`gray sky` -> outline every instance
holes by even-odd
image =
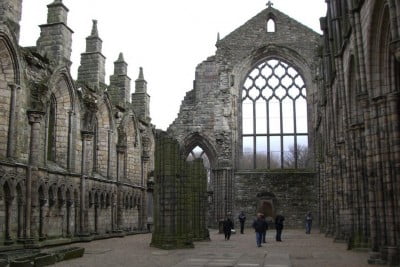
[[[261,11],[266,7],[267,0],[204,0],[200,1],[188,0],[115,0],[111,1],[101,0],[62,0],[69,9],[68,26],[74,31],[72,49],[72,77],[76,78],[81,54],[85,49],[85,38],[90,35],[92,19],[98,20],[98,28],[100,37],[103,41],[103,53],[106,57],[106,83],[109,83],[109,77],[113,72],[113,62],[117,60],[118,54],[122,51],[125,60],[128,64],[128,74],[132,80],[132,90],[134,90],[134,81],[138,75],[139,67],[144,67],[144,76],[148,83],[148,92],[151,97],[151,111],[152,123],[164,131],[176,117],[182,100],[186,92],[192,89],[196,66],[208,57],[215,53],[215,45],[218,31],[222,38],[243,24]],[[319,18],[325,15],[326,5],[324,0],[275,0],[273,7],[278,9],[305,25],[320,33],[319,26]],[[23,0],[23,8],[20,44],[24,46],[34,46],[39,36],[39,25],[46,23],[47,15],[47,5],[54,0]]]

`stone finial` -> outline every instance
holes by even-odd
[[[124,61],[123,53],[121,52],[119,55],[118,59],[117,60],[117,61],[122,62]]]
[[[273,5],[274,4],[270,1],[269,0],[267,4],[266,4],[268,8],[271,8]]]
[[[139,73],[138,80],[144,80],[143,68],[141,66],[139,69]]]
[[[98,20],[92,20],[93,22],[92,30],[91,32],[91,36],[98,36],[97,21]]]
[[[218,31],[217,36],[217,44],[220,40],[220,33]]]
[[[55,4],[62,4],[62,0],[56,0],[52,3]]]

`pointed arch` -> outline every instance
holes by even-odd
[[[6,134],[0,136],[0,154],[2,157],[11,156],[15,153],[15,147],[16,139],[14,135],[16,134],[15,125],[11,125],[16,120],[16,116],[20,113],[17,109],[17,104],[19,101],[16,90],[20,83],[20,79],[21,75],[19,57],[17,53],[18,48],[10,38],[11,34],[0,31],[0,54],[2,55],[0,59],[0,91],[2,102],[0,112],[0,116],[2,119],[0,122],[0,126]]]
[[[209,160],[211,168],[215,168],[217,164],[216,150],[209,140],[198,132],[194,132],[184,138],[183,142],[184,156],[188,156],[195,147],[199,146],[204,152],[207,156]]]
[[[271,55],[258,61],[250,67],[242,84],[242,88],[240,92],[240,111],[238,116],[240,133],[240,168],[248,169],[301,168],[308,167],[308,134],[307,111],[307,89],[305,80],[297,66],[282,58]]]

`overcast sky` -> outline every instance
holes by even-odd
[[[62,0],[69,9],[68,26],[74,31],[72,49],[72,77],[77,78],[77,69],[80,63],[80,55],[85,49],[85,38],[90,35],[92,24],[92,18],[98,20],[99,35],[103,42],[102,52],[106,57],[106,83],[109,84],[109,77],[113,72],[113,62],[117,60],[118,54],[122,51],[125,60],[128,64],[128,74],[132,80],[132,93],[134,89],[134,81],[138,75],[139,67],[144,67],[144,76],[148,83],[148,92],[151,97],[151,111],[152,123],[164,131],[176,117],[182,100],[186,92],[192,89],[196,66],[208,57],[215,53],[215,45],[219,31],[221,39],[266,8],[266,0],[123,0]],[[319,24],[319,18],[326,14],[326,5],[324,0],[275,0],[273,7],[278,9],[300,22],[320,33]],[[54,0],[23,0],[23,11],[22,15],[20,45],[25,46],[35,46],[40,33],[38,25],[45,24],[47,17],[47,5]]]

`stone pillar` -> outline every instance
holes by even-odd
[[[88,165],[89,155],[88,151],[90,148],[90,143],[93,137],[93,132],[85,131],[81,131],[82,139],[82,150],[81,173],[81,181],[80,188],[81,186],[80,199],[80,236],[88,236],[89,234],[87,227],[87,220],[86,199],[85,197],[86,193],[86,181],[89,170]]]
[[[69,111],[68,112],[68,128],[67,153],[67,169],[70,171],[72,171],[72,162],[71,158],[72,146],[72,136],[73,138],[72,131],[72,127],[73,111],[71,110]]]
[[[17,127],[16,122],[16,110],[17,92],[19,88],[20,90],[20,86],[15,84],[9,84],[9,87],[11,91],[10,107],[9,128],[7,146],[7,157],[11,158],[15,157],[15,144],[16,140],[15,135],[15,131]]]
[[[111,165],[112,149],[112,135],[113,131],[112,130],[108,130],[108,150],[107,167],[107,178],[110,179],[111,179]]]
[[[178,142],[167,136],[165,132],[157,132],[156,141],[155,166],[154,214],[154,231],[152,237],[151,246],[167,249],[193,247],[193,243],[189,236],[187,221],[187,210],[184,208],[187,207],[187,186],[186,164],[185,160],[180,153],[180,148]]]
[[[25,218],[25,224],[24,235],[25,239],[31,239],[31,225],[32,191],[32,178],[33,174],[32,171],[36,170],[39,164],[40,154],[40,124],[42,120],[45,113],[40,111],[28,111],[28,115],[29,123],[31,126],[30,142],[29,161],[29,165],[27,170],[26,181],[26,195]]]

